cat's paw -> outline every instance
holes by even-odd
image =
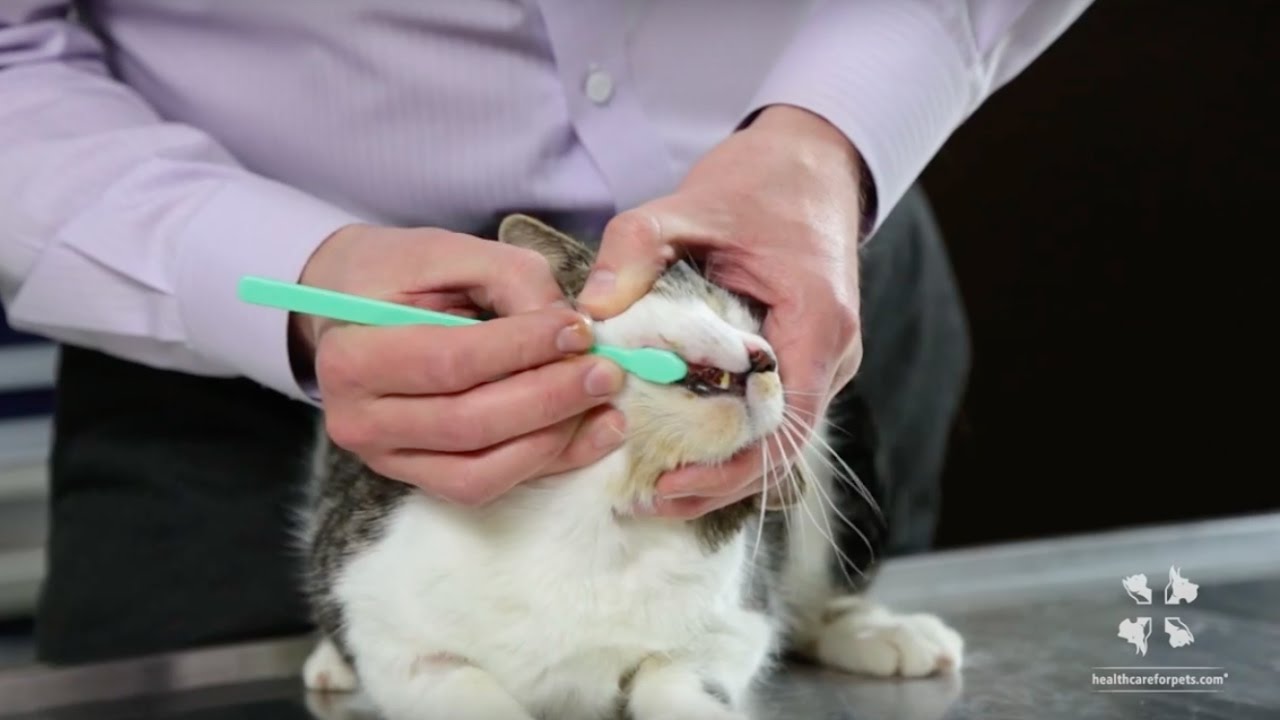
[[[304,685],[308,690],[316,692],[352,692],[357,689],[358,682],[355,672],[343,658],[329,638],[324,638],[319,642],[305,662],[303,668]]]
[[[819,660],[824,664],[850,672],[880,677],[894,677],[918,678],[960,669],[963,659],[964,645],[962,636],[936,616],[929,614],[899,614],[863,598],[845,597],[832,601],[824,615],[824,625],[818,636],[816,652]]]
[[[750,720],[747,715],[738,712],[714,702],[699,701],[689,704],[649,705],[642,710],[636,709],[631,710],[628,717],[637,720]]]
[[[725,686],[713,680],[704,679],[690,667],[682,663],[674,663],[655,657],[641,663],[631,683],[627,705],[627,717],[637,720],[748,720],[748,716],[735,710],[733,698]]]

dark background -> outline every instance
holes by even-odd
[[[949,546],[1280,509],[1280,473],[1275,468],[1273,364],[1264,359],[1262,346],[1278,328],[1271,291],[1277,284],[1275,265],[1264,264],[1277,233],[1277,102],[1280,67],[1280,4],[1271,0],[1100,0],[1042,57],[980,109],[940,152],[923,177],[952,255],[973,332],[974,368],[944,481],[944,508],[937,542]]]

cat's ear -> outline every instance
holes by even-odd
[[[547,259],[553,273],[563,292],[569,297],[576,297],[584,285],[594,259],[591,250],[570,236],[557,230],[534,218],[523,214],[512,214],[505,217],[498,228],[498,241],[536,251]]]

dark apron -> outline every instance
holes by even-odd
[[[290,550],[290,508],[300,494],[315,411],[246,380],[210,379],[156,370],[79,348],[65,347],[59,372],[52,477],[51,533],[48,573],[37,612],[38,659],[53,663],[82,662],[306,632],[311,627],[297,587],[298,569]],[[937,519],[940,475],[950,428],[968,370],[968,348],[961,308],[943,248],[922,193],[914,189],[894,210],[865,253],[863,286],[866,357],[857,384],[878,425],[886,511],[890,519],[889,553],[899,555],[929,549]]]
[[[63,347],[59,370],[51,476],[52,505],[47,578],[39,601],[36,626],[37,658],[46,662],[75,663],[301,632],[309,628],[303,602],[296,588],[297,571],[290,553],[290,508],[301,486],[316,411],[244,379],[213,379],[157,370],[75,347]]]

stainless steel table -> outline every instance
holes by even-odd
[[[957,678],[900,682],[863,680],[805,667],[790,668],[759,693],[759,719],[941,720],[1190,718],[1240,720],[1280,719],[1280,514],[938,553],[887,564],[876,594],[900,607],[940,612],[967,637],[967,665]],[[0,717],[35,720],[154,718],[201,720],[244,718],[300,720],[372,717],[344,702],[304,693],[296,674],[310,644],[301,638],[94,666],[58,669],[35,667],[0,673]],[[1166,605],[1164,595],[1171,565],[1199,588],[1191,604]],[[1119,636],[1120,622],[1148,616],[1152,626],[1145,655]],[[1144,573],[1153,592],[1150,605],[1139,605],[1122,587],[1121,578]],[[1205,679],[1201,685],[1117,685],[1116,678],[1148,678],[1157,676]],[[1168,617],[1176,617],[1193,642],[1173,648],[1164,627]]]

